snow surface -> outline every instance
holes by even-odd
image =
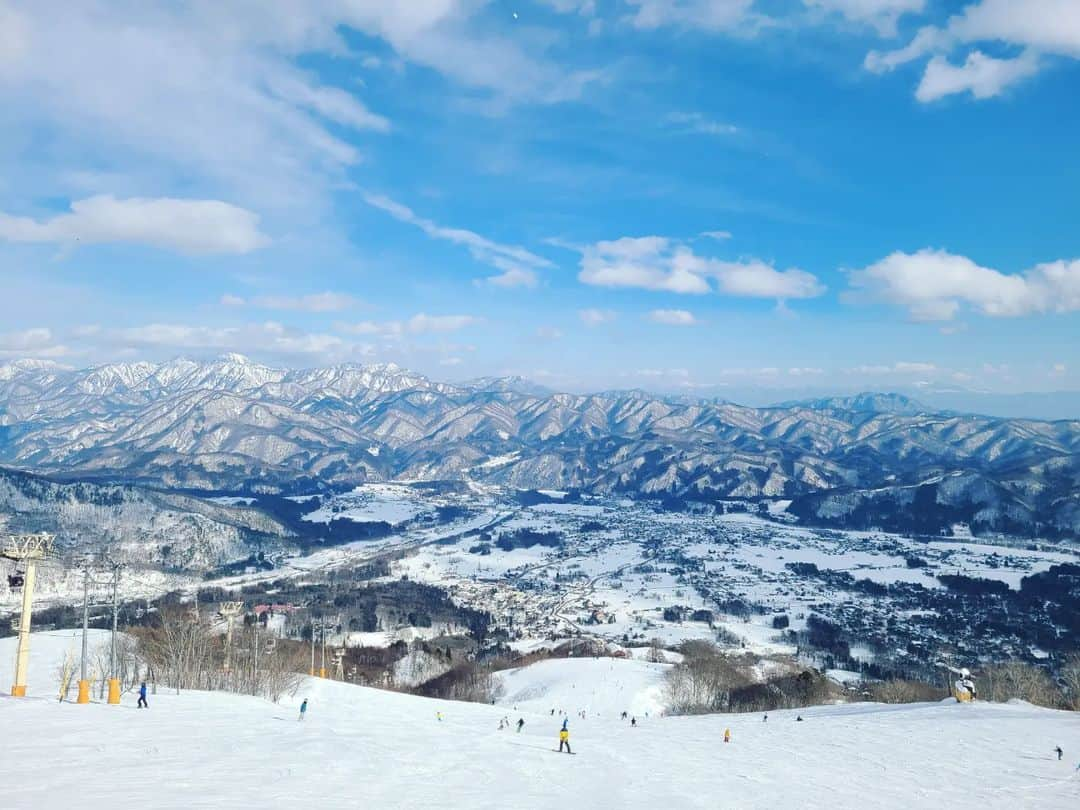
[[[277,705],[252,697],[198,692],[150,694],[150,710],[138,711],[130,694],[122,706],[58,704],[51,684],[34,684],[46,662],[74,638],[69,632],[34,637],[34,667],[29,698],[0,697],[0,738],[7,756],[0,758],[0,805],[6,810],[123,810],[130,808],[201,810],[226,807],[411,808],[625,808],[629,810],[700,808],[1037,808],[1044,810],[1080,807],[1080,715],[1018,704],[853,704],[800,710],[805,722],[795,723],[795,712],[743,715],[638,718],[638,727],[602,714],[579,719],[567,705],[574,758],[555,753],[560,717],[531,709],[438,701],[307,678],[298,694]],[[569,659],[517,677],[546,684],[546,695],[599,693],[612,677],[629,683],[640,662],[599,661]],[[0,639],[0,678],[10,678],[14,639]],[[497,730],[500,717],[526,720],[522,733]],[[297,723],[296,704],[310,698],[307,720]],[[1055,744],[1067,751],[1063,763],[1052,755]],[[732,731],[732,744],[721,743],[725,728]]]
[[[615,719],[625,710],[632,715],[658,714],[664,709],[663,696],[664,675],[670,666],[634,660],[589,657],[545,660],[526,667],[498,673],[497,677],[504,690],[497,703],[503,706],[542,713],[555,709],[575,716],[584,709],[587,715]]]

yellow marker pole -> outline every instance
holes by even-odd
[[[78,693],[77,704],[88,704],[90,701],[90,681],[81,679],[78,683]]]
[[[108,681],[108,704],[113,705],[117,705],[121,702],[120,697],[121,691],[119,678],[110,678]]]

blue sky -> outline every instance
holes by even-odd
[[[292,365],[392,361],[444,379],[515,373],[570,390],[633,387],[735,398],[778,399],[805,392],[862,390],[1035,392],[1080,390],[1080,155],[1080,6],[1071,0],[594,0],[460,0],[190,3],[110,2],[70,4],[0,0],[0,269],[5,285],[0,358],[39,357],[70,365],[241,352],[263,362]]]

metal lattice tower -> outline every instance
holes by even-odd
[[[8,535],[0,548],[0,557],[22,562],[25,566],[22,608],[18,631],[18,641],[15,670],[15,677],[11,695],[22,698],[26,693],[26,675],[28,665],[33,591],[35,580],[37,563],[52,553],[54,536],[47,533]]]
[[[223,603],[219,607],[219,614],[224,617],[227,623],[225,652],[224,663],[224,670],[227,674],[230,670],[232,638],[232,631],[235,618],[243,612],[243,602],[232,601]]]

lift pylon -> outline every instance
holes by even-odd
[[[35,582],[37,562],[52,552],[54,536],[47,533],[8,535],[0,547],[0,557],[22,562],[25,566],[22,585],[23,591],[22,609],[19,624],[14,683],[11,692],[12,696],[25,697],[27,688],[26,679],[28,666],[33,590]]]

